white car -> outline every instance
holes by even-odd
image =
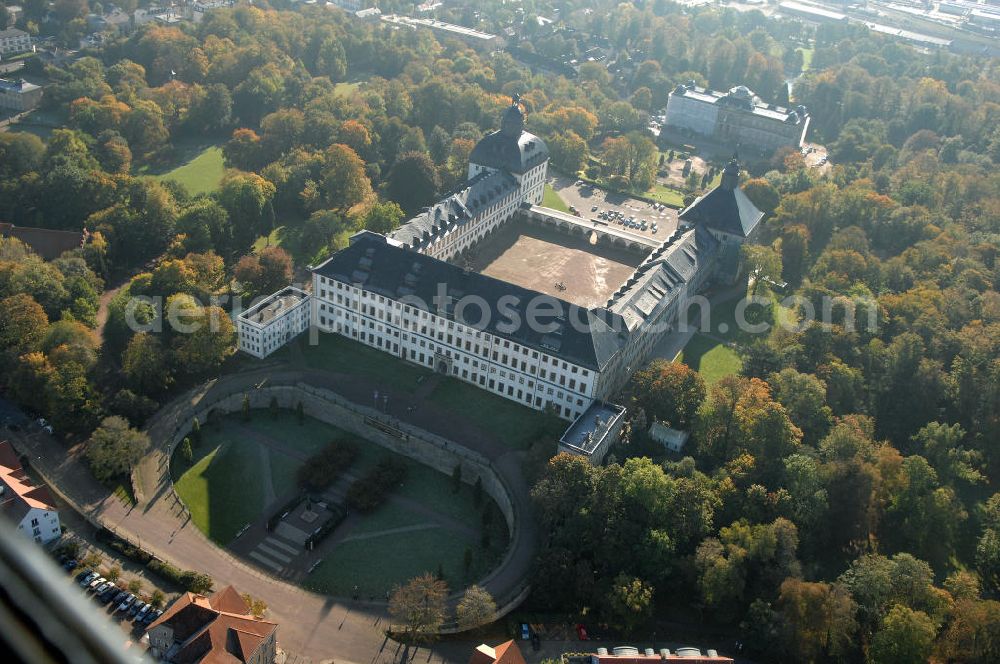
[[[134,595],[129,593],[123,600],[116,608],[115,612],[127,611],[127,610],[138,598]]]
[[[134,620],[141,623],[145,616],[152,608],[151,604],[146,603],[136,614]]]
[[[98,576],[98,577],[91,581],[88,585],[89,589],[94,589],[108,581],[103,577]]]

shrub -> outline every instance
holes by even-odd
[[[406,472],[406,467],[404,463],[396,459],[385,459],[378,464],[363,477],[354,482],[349,488],[347,494],[348,505],[362,513],[367,513],[373,511],[383,503],[392,489],[404,479]]]
[[[357,448],[351,443],[340,441],[333,441],[317,454],[312,455],[298,471],[298,481],[300,486],[308,490],[321,491],[327,487],[345,470],[352,464],[357,455]]]

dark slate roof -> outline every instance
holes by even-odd
[[[455,225],[464,223],[473,219],[484,210],[519,187],[516,181],[510,174],[502,172],[481,172],[456,190],[420,213],[389,234],[389,237],[411,248],[419,246],[424,242],[432,240]]]
[[[603,309],[590,310],[554,297],[498,280],[422,254],[389,244],[384,236],[363,230],[352,237],[350,246],[338,252],[312,271],[317,274],[342,282],[360,285],[366,290],[431,312],[593,370],[602,370],[621,347],[623,341],[607,322],[616,319]],[[444,284],[452,302],[440,312],[436,303],[439,284]],[[533,302],[535,307],[535,319],[548,329],[532,329],[526,322]],[[468,306],[456,308],[453,304],[469,296]],[[484,302],[488,310],[487,318],[477,302]],[[517,326],[509,323],[514,319],[521,321]]]
[[[549,154],[546,144],[542,139],[528,132],[523,131],[515,138],[502,130],[498,130],[483,137],[470,154],[469,161],[490,168],[517,174],[522,174],[537,166],[547,159]]]
[[[706,226],[714,230],[745,238],[750,235],[764,216],[736,184],[738,177],[738,168],[732,163],[725,169],[721,184],[695,201],[679,214],[679,219],[689,223]],[[737,172],[732,174],[734,166]]]
[[[699,226],[686,231],[677,231],[671,236],[641,264],[627,281],[616,291],[608,302],[610,311],[623,317],[625,324],[630,331],[639,326],[656,308],[661,300],[675,298],[696,276],[700,271],[708,268],[708,264],[715,256],[719,243],[706,229]]]

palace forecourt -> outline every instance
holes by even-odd
[[[549,411],[572,423],[560,442],[560,449],[585,456],[598,464],[618,437],[625,410],[612,402],[631,374],[648,361],[651,350],[672,325],[687,299],[711,281],[732,281],[739,269],[740,245],[752,239],[763,215],[738,188],[739,168],[734,159],[725,169],[720,185],[681,211],[678,230],[660,242],[566,219],[561,213],[540,207],[548,164],[546,143],[524,129],[525,120],[516,97],[502,115],[500,129],[484,137],[471,152],[467,182],[387,235],[362,230],[351,238],[350,245],[312,268],[312,294],[285,289],[237,317],[240,349],[256,357],[266,357],[311,325],[321,331],[338,334],[532,408]],[[308,308],[309,324],[301,322],[304,308]]]

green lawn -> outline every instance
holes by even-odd
[[[714,339],[702,334],[695,334],[676,360],[684,363],[701,374],[707,385],[711,385],[726,376],[738,373],[742,367],[742,359],[738,353],[728,346]]]
[[[485,575],[497,560],[495,554],[481,551],[478,539],[437,528],[385,535],[377,538],[344,542],[335,549],[306,580],[303,585],[316,591],[339,595],[350,595],[356,585],[362,598],[382,599],[388,591],[414,577],[424,573],[436,574],[439,568],[443,571],[445,580],[452,591],[460,590]],[[464,571],[464,559],[466,547],[473,551],[473,564],[467,576]]]
[[[810,69],[814,53],[814,48],[800,48],[799,50],[802,54],[803,58],[803,62],[802,71],[805,72]]]
[[[356,82],[340,82],[334,85],[334,94],[341,96],[350,96],[360,87],[360,81]]]
[[[486,495],[480,507],[475,504],[473,487],[465,484],[454,494],[450,477],[429,467],[310,417],[300,426],[294,413],[281,410],[275,419],[268,410],[254,410],[250,422],[245,424],[239,414],[228,415],[202,428],[202,443],[195,447],[194,463],[186,469],[176,453],[171,465],[176,491],[191,513],[194,524],[216,542],[227,546],[244,525],[260,517],[266,507],[261,454],[269,454],[272,487],[280,499],[296,488],[296,474],[303,461],[240,434],[244,425],[305,453],[312,453],[332,440],[347,437],[354,441],[360,453],[349,471],[358,477],[386,457],[396,457],[408,467],[405,480],[393,493],[405,500],[386,503],[372,514],[364,516],[346,535],[373,535],[378,536],[339,544],[304,585],[321,592],[348,595],[357,584],[363,593],[383,597],[386,590],[424,571],[436,572],[440,564],[456,589],[485,574],[502,557],[509,539],[500,510]],[[481,547],[482,513],[486,508],[491,512],[490,545],[486,550]],[[474,552],[474,562],[467,579],[464,574],[464,557],[467,546]],[[434,526],[427,529],[402,533],[384,532],[417,524]],[[436,521],[433,514],[463,524],[462,529],[449,528]]]
[[[260,236],[254,243],[252,247],[254,253],[258,253],[270,246],[281,246],[285,233],[285,226],[278,226],[273,229],[270,234],[265,236]]]
[[[306,366],[313,369],[319,369],[337,373],[362,376],[412,393],[419,386],[418,379],[422,376],[430,376],[430,371],[405,362],[388,354],[337,334],[320,333],[317,345],[310,345],[304,337],[297,342],[303,354]],[[289,347],[285,352],[291,352]]]
[[[667,205],[678,208],[683,207],[683,200],[684,194],[680,191],[657,183],[643,194],[645,196]]]
[[[558,438],[566,424],[553,416],[537,411],[453,378],[443,379],[430,396],[431,401],[438,405],[472,420],[482,429],[501,434],[506,444],[515,449],[526,451],[537,438],[549,434]]]
[[[547,183],[544,186],[543,199],[541,205],[545,207],[568,213],[570,212],[568,205],[562,199],[552,186]]]
[[[155,175],[156,180],[173,180],[183,185],[192,196],[202,193],[209,193],[216,190],[223,177],[225,169],[223,161],[222,149],[218,146],[209,146],[188,161],[168,171]]]
[[[226,431],[206,431],[207,427],[203,429],[203,440],[196,450],[195,463],[175,480],[175,490],[190,511],[193,523],[215,542],[225,545],[232,541],[242,527],[259,516],[265,506],[262,484],[265,480],[260,463],[259,445],[230,436]]]

